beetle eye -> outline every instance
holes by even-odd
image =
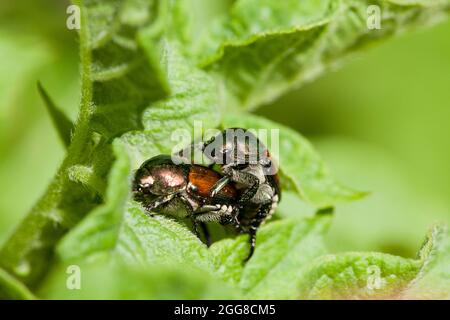
[[[148,188],[151,186],[147,183],[143,184],[139,184],[137,188],[137,191],[141,193],[145,193],[148,192]]]

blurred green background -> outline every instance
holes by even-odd
[[[438,26],[393,39],[369,50],[339,69],[257,111],[260,114],[295,128],[311,140],[338,178],[347,185],[372,192],[370,196],[359,202],[340,205],[327,240],[331,251],[379,251],[413,257],[431,224],[439,221],[450,222],[450,22]],[[18,2],[0,2],[0,242],[4,240],[43,192],[64,155],[64,149],[55,132],[36,89],[36,82],[40,80],[56,102],[73,120],[76,116],[79,95],[78,46],[75,32],[65,29],[67,1],[41,0]]]

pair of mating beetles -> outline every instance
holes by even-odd
[[[170,215],[181,218],[191,218],[195,232],[198,236],[198,224],[202,225],[206,234],[205,222],[215,221],[223,225],[232,225],[243,233],[249,234],[250,249],[247,261],[254,253],[256,242],[256,232],[263,221],[270,217],[276,208],[281,197],[281,193],[276,166],[267,149],[250,131],[239,128],[229,128],[208,141],[191,145],[189,149],[198,148],[213,162],[210,166],[205,166],[183,162],[181,160],[186,149],[179,152],[177,156],[161,155],[152,158],[144,162],[136,172],[133,187],[135,198],[142,203],[147,211]],[[219,172],[212,169],[215,164],[219,166]]]

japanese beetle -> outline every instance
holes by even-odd
[[[211,194],[213,198],[223,190],[231,181],[235,183],[240,193],[236,208],[237,212],[236,226],[244,233],[248,233],[251,247],[247,260],[253,255],[256,243],[256,232],[260,225],[273,214],[281,198],[281,191],[277,171],[277,167],[265,145],[252,133],[248,130],[240,128],[229,128],[209,140],[199,145],[204,154],[215,164],[220,165],[220,171],[224,176],[211,187]]]
[[[233,183],[229,182],[212,195],[211,189],[222,177],[218,172],[203,166],[186,164],[175,164],[169,155],[158,155],[144,162],[136,172],[133,184],[133,191],[136,199],[142,203],[147,211],[165,214],[178,218],[190,218],[193,222],[195,234],[199,235],[197,227],[199,223],[214,221],[223,224],[230,224],[235,218],[238,193]]]

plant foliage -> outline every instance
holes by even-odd
[[[282,125],[252,115],[248,112],[313,79],[369,45],[412,28],[437,22],[447,17],[450,10],[449,0],[424,1],[394,0],[357,1],[353,0],[299,1],[241,0],[233,1],[179,0],[77,0],[81,10],[80,46],[82,91],[78,119],[73,125],[57,107],[40,85],[39,89],[60,136],[67,146],[67,154],[45,193],[0,250],[0,296],[8,298],[33,298],[32,290],[41,298],[231,298],[235,297],[280,299],[449,297],[449,233],[444,227],[434,227],[416,260],[379,253],[345,253],[329,255],[323,243],[323,236],[332,221],[331,207],[342,201],[355,200],[365,195],[338,183],[309,142],[298,133]],[[144,159],[162,153],[169,153],[177,143],[171,135],[178,129],[193,130],[194,122],[201,122],[204,129],[234,127],[280,129],[279,159],[283,190],[292,192],[319,211],[316,215],[306,218],[286,218],[266,224],[258,233],[256,254],[247,264],[241,263],[248,250],[246,236],[223,239],[208,248],[195,236],[184,222],[162,217],[149,218],[138,203],[131,200],[130,183],[134,171]],[[65,289],[66,269],[70,265],[80,265],[84,271],[83,290],[75,292]],[[379,5],[382,30],[368,30],[367,24],[368,5]],[[202,16],[192,6],[215,14]],[[191,139],[201,138],[199,133]]]

